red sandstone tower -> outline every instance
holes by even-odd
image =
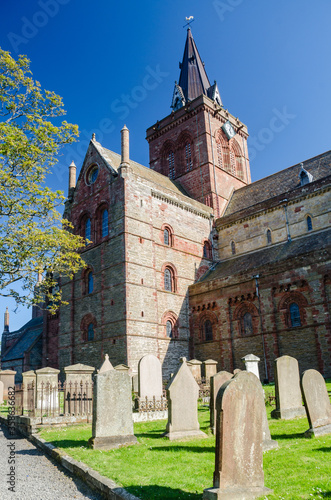
[[[147,130],[147,139],[150,149],[150,167],[174,180],[178,181],[191,197],[213,208],[215,217],[221,216],[233,191],[251,182],[247,146],[248,129],[241,121],[230,114],[223,106],[216,81],[211,85],[193,38],[190,28],[188,28],[186,41],[182,63],[180,63],[180,79],[175,84],[170,114]]]

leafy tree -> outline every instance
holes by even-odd
[[[61,191],[53,191],[44,184],[46,176],[57,161],[56,157],[62,146],[73,142],[78,135],[78,127],[65,121],[61,123],[58,117],[65,115],[61,97],[50,91],[41,89],[40,83],[32,78],[29,59],[21,55],[16,62],[9,53],[0,49],[0,295],[14,297],[17,302],[28,304],[41,302],[45,296],[50,309],[54,311],[61,302],[61,292],[57,284],[56,276],[72,276],[84,264],[78,251],[82,244],[82,239],[71,232],[72,227],[68,221],[63,221],[57,208],[64,202],[65,197]],[[14,282],[22,285],[22,291],[18,292],[13,289]],[[42,273],[42,280],[36,288],[37,273]]]

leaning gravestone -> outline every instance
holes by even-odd
[[[2,381],[0,381],[0,405],[2,405],[4,400],[3,397],[4,389],[4,385]]]
[[[301,381],[302,394],[303,396],[307,413],[310,429],[305,432],[306,437],[318,436],[326,434],[331,434],[331,406],[324,378],[318,371],[311,369],[304,372]]]
[[[152,400],[154,396],[156,400],[160,400],[162,396],[162,369],[161,364],[158,358],[151,354],[149,354],[142,357],[139,362],[138,367],[138,393],[140,398],[147,398],[150,400]]]
[[[232,378],[232,374],[226,371],[221,371],[216,374],[210,378],[210,427],[213,434],[215,434],[216,414],[216,398],[219,390],[224,383]]]
[[[302,397],[300,387],[298,362],[295,358],[285,355],[275,360],[274,372],[275,374],[275,385],[276,409],[271,412],[272,418],[277,418],[289,420],[298,417],[306,415],[305,409],[302,403]]]
[[[137,440],[133,432],[132,406],[131,389],[131,377],[126,373],[110,369],[95,376],[95,382],[93,398],[93,408],[92,437],[89,441],[90,446],[95,449],[101,449],[106,450],[119,447],[119,446],[135,444]]]
[[[243,371],[234,376],[231,380],[224,384],[218,393],[216,402],[217,410],[216,437],[215,466],[213,488],[204,490],[203,499],[208,500],[229,499],[251,499],[270,494],[273,492],[264,486],[262,439],[263,440],[262,423],[265,406],[260,382],[254,374]]]
[[[172,440],[189,438],[194,437],[207,437],[207,435],[200,430],[198,419],[198,408],[197,403],[199,395],[199,387],[194,378],[186,362],[186,358],[181,358],[181,364],[167,386],[168,412],[168,421],[165,436]]]

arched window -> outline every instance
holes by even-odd
[[[272,238],[271,231],[269,228],[266,233],[267,239],[267,243],[270,244],[272,243]]]
[[[233,240],[231,243],[231,251],[232,255],[235,255],[236,254],[236,250],[235,243]]]
[[[290,305],[289,309],[290,313],[290,317],[291,327],[294,327],[301,326],[300,310],[298,304],[294,302],[293,301]]]
[[[90,323],[88,326],[87,336],[87,340],[89,341],[94,340],[94,327],[93,323]]]
[[[191,146],[190,142],[186,142],[185,147],[185,152],[186,170],[187,172],[191,170],[192,170],[193,165],[191,151]]]
[[[243,317],[243,326],[244,334],[247,335],[251,335],[253,332],[253,328],[252,315],[248,312],[246,312]]]
[[[168,154],[168,161],[169,173],[169,177],[170,179],[174,179],[175,177],[175,167],[174,156],[174,152],[172,151],[171,150]]]
[[[236,176],[236,159],[234,151],[232,147],[230,147],[230,156],[231,174],[235,176]]]
[[[88,294],[92,293],[93,291],[93,285],[94,287],[93,278],[93,272],[91,271],[89,271],[87,275],[87,290]]]
[[[312,220],[310,216],[307,216],[306,221],[307,219],[307,230],[310,231],[313,229],[312,224]]]
[[[164,239],[163,237],[164,241],[164,244],[169,246],[170,244],[170,234],[168,229],[164,229]]]
[[[108,236],[109,232],[108,219],[108,211],[109,210],[105,209],[102,211],[101,218],[101,234],[102,238],[106,236]]]
[[[204,336],[206,341],[214,340],[213,339],[213,329],[212,324],[210,320],[206,320],[204,324]]]
[[[91,240],[91,220],[88,216],[85,221],[85,239],[87,240]],[[89,242],[86,242],[86,246],[88,243]]]
[[[164,272],[164,289],[167,291],[173,291],[172,274],[171,270],[168,268],[166,268]]]
[[[212,259],[212,255],[211,246],[209,242],[207,241],[204,242],[203,251],[203,257],[207,259]]]
[[[173,326],[171,321],[169,320],[167,320],[166,325],[166,333],[167,337],[172,338],[173,336]]]

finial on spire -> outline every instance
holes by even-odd
[[[185,19],[187,22],[183,27],[184,29],[187,25],[189,30],[190,28],[190,24],[194,21],[194,17],[192,16],[188,16],[190,17],[186,17]]]
[[[92,133],[92,141],[95,141],[96,137],[95,133]]]

